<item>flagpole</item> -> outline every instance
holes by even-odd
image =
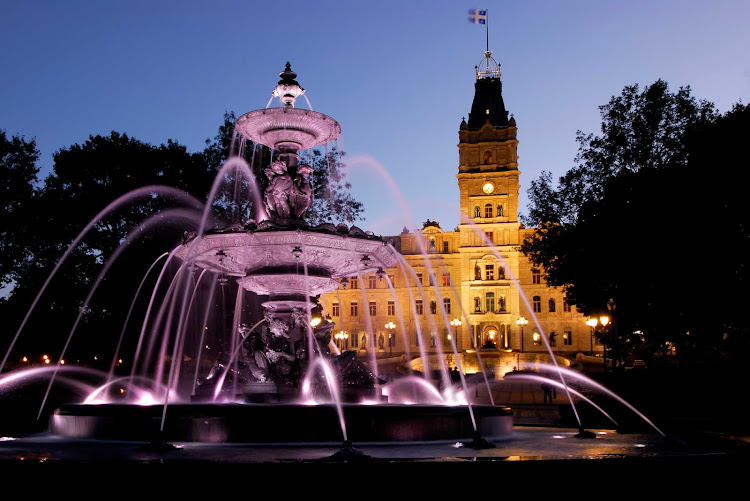
[[[489,11],[490,10],[486,9],[486,24],[485,22],[486,30],[486,51],[489,51],[488,35],[489,19]]]

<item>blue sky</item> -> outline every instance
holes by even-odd
[[[338,143],[352,160],[348,170],[354,196],[366,204],[365,220],[357,225],[385,236],[432,218],[449,231],[458,224],[457,149],[459,123],[468,114],[473,96],[474,70],[485,49],[485,28],[467,21],[469,8],[489,9],[489,48],[501,66],[505,104],[518,123],[522,211],[529,182],[547,169],[559,176],[572,166],[577,149],[575,131],[599,132],[598,108],[629,84],[648,85],[663,77],[673,89],[689,84],[695,96],[714,102],[722,112],[750,95],[750,29],[750,2],[723,0],[704,1],[652,0],[487,1],[483,4],[453,0],[307,1],[84,1],[0,0],[0,130],[36,139],[43,156],[42,169],[51,168],[53,151],[114,130],[157,145],[173,138],[196,152],[216,133],[225,111],[242,113],[265,107],[286,61],[290,61],[315,110],[334,117],[344,130]]]

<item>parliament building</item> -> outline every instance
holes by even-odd
[[[403,257],[403,264],[368,275],[346,277],[339,289],[320,298],[322,307],[335,323],[334,340],[342,350],[376,351],[380,354],[452,353],[454,340],[459,353],[477,349],[510,352],[547,352],[544,335],[555,353],[602,352],[602,346],[594,339],[585,317],[567,302],[561,289],[547,286],[542,274],[518,249],[528,231],[518,220],[519,182],[517,124],[505,109],[499,67],[488,51],[476,71],[475,93],[468,120],[462,120],[459,129],[457,180],[460,200],[461,222],[454,231],[445,231],[438,222],[428,220],[420,230],[385,238]]]

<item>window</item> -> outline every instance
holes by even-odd
[[[556,310],[556,304],[555,299],[551,298],[548,300],[549,312],[555,312]]]
[[[390,317],[391,316],[395,315],[395,301],[391,300],[390,299],[387,303],[387,313]]]
[[[451,313],[451,302],[450,298],[444,298],[443,300],[443,304],[446,315]]]
[[[359,346],[359,337],[356,333],[352,333],[352,334],[350,337],[351,343],[353,348],[354,347],[355,348]]]
[[[489,243],[489,245],[492,245],[493,241],[493,233],[488,231],[489,232],[485,232],[485,236],[486,238],[485,243]]]
[[[450,286],[451,284],[451,277],[450,273],[444,273],[442,276],[442,285],[445,286]]]
[[[489,265],[485,265],[485,279],[488,280],[494,280],[494,265],[492,264],[487,264]]]
[[[429,276],[429,284],[430,286],[434,286],[435,284],[435,275],[432,273],[430,273]]]
[[[420,315],[424,314],[423,313],[423,302],[421,299],[417,299],[415,302],[416,313]]]
[[[339,302],[333,302],[332,305],[332,316],[335,317],[339,317],[340,315],[340,307]]]
[[[566,346],[572,345],[572,332],[569,327],[564,330],[563,337],[563,339],[564,345],[568,345]]]
[[[505,279],[505,271],[504,267],[500,266],[498,268],[498,279]]]
[[[556,347],[556,343],[557,333],[556,334],[553,330],[549,335],[549,343],[551,347]]]
[[[350,279],[350,285],[351,289],[357,289],[359,285],[359,282],[358,277],[355,276]]]
[[[369,301],[369,312],[370,316],[376,316],[377,314],[376,302],[374,301]]]
[[[493,208],[492,204],[487,204],[485,205],[484,210],[484,217],[487,218],[492,218],[493,216]]]
[[[423,285],[423,274],[421,273],[416,273],[416,283],[421,285],[422,283]]]
[[[357,301],[352,301],[350,305],[350,315],[354,317],[354,316],[358,316],[358,305]]]
[[[536,269],[532,269],[532,284],[541,284],[541,275],[540,270]]]
[[[368,277],[368,288],[373,289],[377,287],[377,278],[375,275],[371,275],[369,276]]]
[[[533,304],[533,310],[536,314],[541,312],[541,297],[539,296],[533,296],[532,302]]]
[[[540,346],[541,344],[541,336],[538,332],[534,332],[532,333],[532,337],[533,345],[536,346]]]
[[[485,304],[486,306],[485,311],[490,312],[494,312],[495,298],[494,293],[490,292],[488,292],[485,297]]]
[[[563,301],[563,311],[566,312],[571,312],[571,305],[568,303],[567,298],[564,298]]]
[[[443,253],[449,253],[449,242],[447,241],[443,241]]]

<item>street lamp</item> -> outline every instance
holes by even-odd
[[[609,298],[611,299],[607,302],[607,309],[610,311],[611,321],[610,331],[611,337],[612,361],[613,371],[615,367],[615,361],[619,359],[619,343],[618,341],[615,323],[614,312],[616,308],[616,304],[613,298]]]
[[[348,340],[348,334],[344,331],[342,330],[337,333],[334,336],[339,347],[339,349],[343,351],[345,349],[347,340]]]
[[[455,340],[456,345],[457,349],[459,345],[458,338],[458,328],[462,323],[460,319],[458,318],[454,318],[454,319],[450,321],[450,325],[454,326],[455,328],[455,334],[456,338]]]
[[[591,330],[590,335],[590,345],[591,345],[590,349],[592,356],[593,354],[593,347],[594,329],[599,321],[595,318],[590,318],[586,321],[586,325],[590,327]]]
[[[390,355],[392,355],[393,339],[393,329],[395,329],[396,325],[393,321],[390,321],[385,324],[385,328],[389,330],[388,339],[389,349]]]
[[[523,316],[516,320],[517,325],[520,327],[521,345],[521,352],[525,351],[524,350],[524,341],[523,330],[524,326],[528,324],[528,320],[524,317]]]
[[[605,373],[607,369],[607,364],[606,359],[607,361],[606,352],[607,349],[606,344],[606,338],[607,337],[603,338],[603,351],[604,369]],[[606,327],[609,323],[609,317],[607,316],[601,316],[599,319],[600,324],[604,327]]]

